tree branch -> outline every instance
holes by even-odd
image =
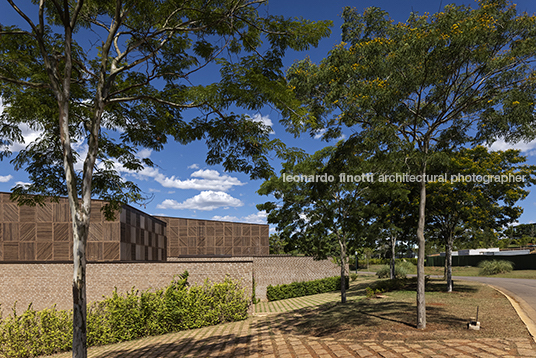
[[[0,80],[3,81],[11,83],[30,87],[35,88],[50,88],[50,86],[44,83],[36,83],[27,81],[19,80],[7,77],[0,75]]]

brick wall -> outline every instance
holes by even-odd
[[[311,257],[273,256],[266,256],[264,257],[255,257],[253,263],[254,275],[256,287],[256,297],[262,299],[266,299],[266,290],[268,285],[288,284],[294,282],[308,281],[323,278],[336,276],[340,276],[340,267],[332,262],[330,259],[326,260],[315,260]]]
[[[189,283],[201,283],[207,278],[213,281],[223,281],[226,275],[242,281],[249,297],[251,293],[253,264],[251,260],[220,259],[213,259],[209,262],[196,260],[168,262],[102,263],[90,263],[87,267],[87,296],[88,302],[101,300],[103,295],[110,295],[116,286],[120,293],[128,292],[134,286],[141,291],[149,289],[160,288],[167,286],[175,275],[189,270]],[[17,301],[18,312],[22,312],[32,302],[35,309],[39,310],[56,304],[59,309],[72,309],[72,263],[50,263],[0,263],[0,304],[4,315],[11,313],[12,306]]]
[[[177,258],[167,262],[135,262],[89,263],[87,267],[87,296],[89,302],[100,300],[103,295],[111,295],[115,286],[121,294],[128,291],[134,286],[136,289],[143,290],[166,287],[174,276],[188,270],[190,283],[202,283],[206,278],[219,283],[228,275],[235,279],[241,280],[247,292],[248,298],[251,293],[253,274],[256,282],[256,298],[266,299],[266,289],[268,285],[284,284],[299,281],[306,281],[340,275],[340,268],[330,260],[317,261],[309,257],[265,256],[264,257],[198,258]],[[42,309],[56,304],[59,309],[70,309],[72,305],[72,264],[68,262],[24,263],[0,263],[0,302],[4,315],[9,314],[16,300],[19,313],[32,302],[35,309]]]

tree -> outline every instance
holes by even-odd
[[[425,253],[426,175],[430,161],[438,152],[468,143],[491,142],[501,137],[510,142],[534,137],[535,72],[533,67],[534,61],[536,18],[525,14],[518,15],[514,5],[505,0],[480,0],[477,7],[447,5],[443,11],[432,15],[412,13],[406,23],[395,23],[380,8],[370,8],[361,13],[349,7],[343,10],[342,43],[334,48],[318,66],[307,59],[296,63],[287,72],[289,85],[308,110],[307,116],[286,111],[286,122],[293,131],[326,129],[325,138],[338,137],[344,127],[349,127],[366,137],[375,138],[386,151],[394,144],[407,154],[407,162],[419,187],[417,238],[419,247],[417,271],[417,327],[423,330],[426,326],[424,259]]]
[[[16,169],[26,168],[32,183],[29,187],[18,187],[13,195],[21,203],[41,203],[49,196],[68,195],[74,235],[73,320],[73,357],[86,357],[86,328],[85,253],[91,207],[91,197],[95,195],[109,202],[104,211],[109,219],[123,202],[143,200],[135,184],[121,179],[116,163],[129,170],[137,171],[154,164],[149,160],[135,158],[138,146],[161,151],[169,136],[183,144],[204,138],[208,147],[207,164],[222,164],[225,169],[243,171],[255,178],[265,176],[269,167],[264,155],[268,129],[228,110],[233,105],[253,110],[272,100],[283,106],[286,98],[281,59],[287,49],[304,50],[328,34],[330,22],[312,22],[275,16],[260,17],[258,8],[263,1],[233,0],[180,2],[164,0],[158,2],[121,0],[111,1],[39,1],[26,13],[11,0],[6,0],[25,23],[22,27],[2,24],[0,31],[0,95],[5,106],[1,119],[0,141],[5,145],[22,140],[20,125],[25,124],[33,129],[42,131],[41,137],[18,154],[14,161]],[[218,63],[222,76],[220,83],[204,85],[192,83],[200,70]],[[188,109],[198,109],[199,116],[186,121],[181,113]],[[84,158],[74,149],[82,144],[88,147]],[[83,170],[77,171],[74,164],[83,159]],[[261,49],[263,38],[268,43]],[[11,154],[5,149],[2,156]],[[32,198],[26,194],[40,194]]]
[[[346,303],[345,279],[348,262],[347,258],[348,244],[351,239],[356,240],[361,233],[364,219],[360,211],[364,208],[361,196],[367,191],[370,180],[365,174],[364,161],[357,156],[349,157],[338,155],[346,149],[343,144],[335,147],[328,146],[310,155],[296,149],[291,149],[280,154],[285,160],[279,177],[274,175],[262,184],[258,192],[262,195],[273,195],[278,202],[268,202],[257,206],[259,210],[266,210],[268,214],[268,222],[276,224],[280,234],[300,250],[319,259],[338,254],[341,271],[341,302]],[[355,175],[359,176],[359,184],[355,182]],[[340,158],[346,158],[342,163]],[[343,172],[340,168],[347,168]]]
[[[291,247],[289,242],[279,235],[279,233],[274,233],[269,235],[269,246],[270,254],[288,254],[294,251]]]
[[[519,151],[513,150],[490,152],[483,146],[477,146],[471,149],[463,148],[451,154],[446,163],[430,168],[440,175],[445,175],[447,180],[439,180],[429,184],[429,190],[427,195],[428,207],[429,226],[436,230],[446,249],[446,269],[447,291],[451,293],[453,288],[452,277],[452,252],[455,239],[463,234],[463,230],[498,231],[515,221],[522,213],[522,208],[515,206],[516,202],[525,198],[528,194],[526,187],[535,182],[536,166],[523,165],[525,158],[521,156]]]

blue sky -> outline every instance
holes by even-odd
[[[199,142],[185,146],[171,142],[160,152],[142,150],[137,154],[141,157],[148,157],[156,163],[158,167],[147,169],[137,174],[125,173],[125,177],[134,180],[144,192],[153,196],[152,200],[139,209],[151,214],[202,219],[213,219],[259,223],[266,223],[266,215],[256,209],[256,205],[271,199],[256,194],[262,181],[251,181],[248,176],[240,173],[226,173],[220,166],[209,166],[205,165],[206,146]],[[424,12],[435,12],[452,1],[442,0],[372,0],[350,1],[334,0],[330,1],[308,0],[270,0],[265,8],[266,12],[292,17],[301,17],[312,20],[334,20],[331,37],[322,40],[318,48],[302,52],[290,52],[285,59],[285,66],[289,66],[295,61],[309,56],[314,62],[319,62],[335,44],[340,42],[341,11],[344,6],[351,6],[361,10],[370,6],[378,6],[388,11],[395,21],[405,21],[411,11]],[[272,138],[278,138],[289,145],[300,147],[309,152],[313,152],[327,144],[318,138],[310,138],[308,134],[296,139],[285,131],[284,127],[278,122],[281,118],[278,112],[268,107],[258,112],[241,112],[272,126]],[[28,181],[25,171],[15,171],[7,159],[0,163],[0,191],[8,192],[16,183]],[[499,142],[493,144],[492,149],[501,149],[514,148],[521,149],[528,158],[528,163],[536,165],[536,141],[529,143],[520,143],[514,146]],[[519,221],[523,223],[536,222],[536,189],[520,204],[525,210]],[[519,11],[536,13],[536,2],[532,0],[517,1]],[[17,15],[7,9],[8,5],[4,4],[0,18],[2,24],[12,24]],[[35,138],[36,134],[29,130],[25,132],[27,142]],[[217,74],[207,71],[207,77],[212,79]],[[476,5],[475,1],[465,1],[465,3]],[[20,145],[12,149],[20,151]],[[457,1],[458,5],[464,1]]]

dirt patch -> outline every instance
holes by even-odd
[[[456,292],[445,293],[442,282],[436,281],[429,284],[426,296],[427,306],[427,328],[422,330],[416,328],[416,313],[415,292],[409,291],[388,292],[383,299],[366,299],[364,289],[368,284],[353,284],[349,291],[349,301],[345,304],[331,302],[320,306],[304,308],[274,317],[270,324],[272,329],[294,334],[341,339],[405,340],[483,338],[515,338],[530,337],[525,327],[507,300],[490,287],[477,283],[470,282],[458,283]],[[467,322],[474,317],[478,306],[481,331],[467,330]]]

